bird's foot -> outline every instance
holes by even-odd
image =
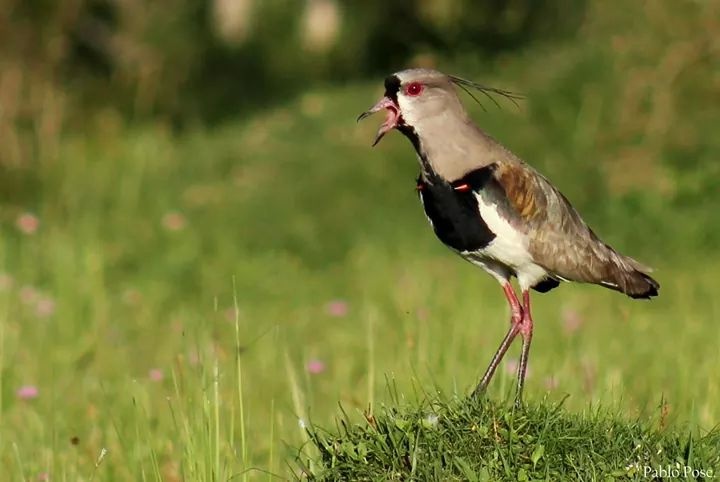
[[[487,385],[483,384],[482,380],[476,387],[471,394],[470,398],[473,400],[477,401],[482,400],[485,396],[487,392]]]

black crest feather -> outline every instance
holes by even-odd
[[[487,97],[500,109],[500,105],[491,94],[495,94],[506,98],[518,107],[519,107],[518,100],[524,99],[523,95],[509,91],[486,86],[460,77],[450,75],[449,77],[452,82],[463,90],[469,95],[484,109],[485,109],[483,105],[477,97],[472,93],[470,89],[476,90],[478,91]]]

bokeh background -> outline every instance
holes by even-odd
[[[454,257],[434,239],[413,191],[417,169],[411,146],[396,133],[370,149],[379,118],[355,125],[356,116],[378,100],[386,74],[410,66],[429,66],[525,95],[519,106],[463,98],[478,123],[547,176],[569,197],[605,241],[655,267],[662,295],[651,302],[634,301],[596,287],[566,286],[536,298],[536,329],[527,391],[530,400],[564,401],[567,410],[584,411],[600,404],[629,417],[658,415],[662,426],[709,429],[720,422],[719,350],[720,187],[720,3],[716,0],[581,1],[353,0],[1,0],[0,13],[0,466],[7,480],[209,480],[270,478],[290,474],[289,461],[305,441],[303,427],[311,420],[331,427],[339,403],[352,415],[390,400],[389,391],[411,401],[430,391],[463,394],[474,385],[504,333],[508,311],[494,280]],[[496,398],[512,394],[514,350],[491,390]]]

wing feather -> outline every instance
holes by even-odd
[[[569,280],[600,284],[636,297],[656,296],[659,285],[647,274],[652,270],[631,258],[620,254],[601,240],[583,220],[564,195],[557,190],[546,178],[523,162],[496,163],[492,176],[503,192],[506,201],[498,205],[504,207],[506,217],[528,236],[530,253],[536,263],[558,277]]]

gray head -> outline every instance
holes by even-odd
[[[477,101],[468,88],[476,89],[493,100],[488,93],[496,93],[507,97],[514,102],[515,94],[484,86],[477,83],[430,69],[408,69],[393,74],[385,79],[385,95],[371,108],[359,116],[358,121],[383,109],[387,109],[387,117],[384,123],[380,126],[373,144],[376,145],[386,133],[395,128],[407,135],[422,135],[425,127],[438,123],[449,124],[456,122],[469,123],[468,116],[458,96],[456,86],[468,92]]]
[[[393,74],[385,79],[385,95],[370,109],[362,114],[357,120],[361,120],[370,115],[383,109],[387,109],[387,119],[379,128],[373,146],[377,144],[385,134],[394,128],[401,130],[406,129],[415,129],[418,122],[422,123],[422,119],[431,116],[441,115],[450,108],[461,115],[466,116],[465,112],[459,100],[452,81],[450,77],[438,71],[427,69],[408,69]]]

